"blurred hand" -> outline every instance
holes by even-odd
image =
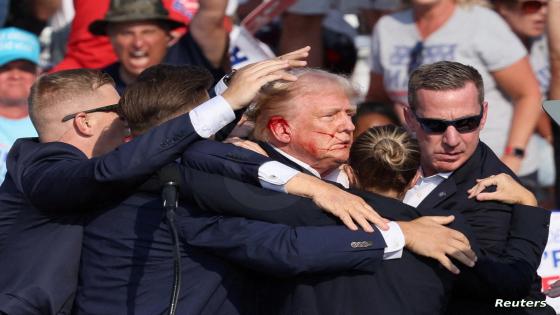
[[[477,258],[475,254],[471,249],[468,239],[462,233],[444,226],[450,223],[454,220],[454,216],[425,216],[408,222],[398,221],[405,238],[405,247],[416,254],[437,259],[446,269],[455,274],[459,274],[460,270],[453,264],[449,257],[455,258],[465,265],[470,267],[474,266]]]
[[[268,83],[277,80],[296,81],[297,77],[284,71],[289,68],[306,66],[307,62],[298,59],[304,58],[308,55],[309,47],[305,47],[273,59],[263,61],[251,64],[244,67],[235,72],[227,89],[223,92],[222,96],[228,101],[233,110],[237,110],[246,107],[255,97],[261,88]]]
[[[495,175],[482,179],[477,179],[477,184],[467,191],[469,194],[468,198],[475,198],[480,201],[494,200],[510,204],[520,204],[532,206],[537,206],[537,201],[534,194],[520,184],[509,175],[501,172],[501,174]],[[483,192],[488,186],[496,186],[496,192]]]

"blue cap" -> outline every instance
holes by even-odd
[[[31,33],[14,27],[10,27],[6,28],[0,28],[0,67],[14,60],[26,60],[39,65],[40,46],[38,37]]]

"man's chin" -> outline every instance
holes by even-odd
[[[450,172],[454,171],[460,167],[461,167],[464,162],[465,161],[460,160],[456,160],[454,161],[437,161],[435,165],[435,168],[438,173],[443,173]]]

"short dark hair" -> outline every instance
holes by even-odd
[[[372,189],[377,192],[381,193],[392,190],[400,194],[404,194],[407,187],[414,177],[420,165],[420,153],[418,141],[411,136],[404,128],[393,125],[385,125],[387,126],[374,127],[369,129],[358,137],[353,144],[350,151],[349,164],[352,168],[362,189]]]
[[[411,74],[408,85],[408,99],[409,105],[412,110],[416,109],[418,105],[417,94],[418,90],[423,89],[437,91],[444,91],[460,89],[465,87],[468,82],[472,82],[475,86],[478,92],[479,105],[484,102],[484,88],[482,78],[480,74],[474,67],[456,62],[448,61],[441,61],[435,63],[423,65],[419,67]]]
[[[212,86],[213,78],[207,70],[199,66],[187,65],[177,66],[162,64],[158,64],[147,69],[140,74],[136,81],[127,87],[119,103],[123,114],[126,118],[133,134],[140,134],[159,124],[181,114],[188,112],[203,102],[208,98],[207,90]]]

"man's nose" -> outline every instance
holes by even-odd
[[[140,34],[135,34],[133,38],[133,42],[132,43],[134,48],[137,49],[142,47],[145,41],[144,38],[144,36]]]
[[[25,72],[24,70],[17,68],[13,68],[9,70],[8,71],[8,77],[13,80],[16,79],[14,80],[20,79]]]
[[[353,132],[355,129],[355,127],[350,116],[346,114],[344,114],[344,116],[342,119],[340,127],[341,131],[346,132]]]
[[[448,126],[446,130],[443,135],[443,140],[444,144],[449,145],[447,146],[453,147],[457,146],[460,142],[460,135],[456,128],[453,126]]]

